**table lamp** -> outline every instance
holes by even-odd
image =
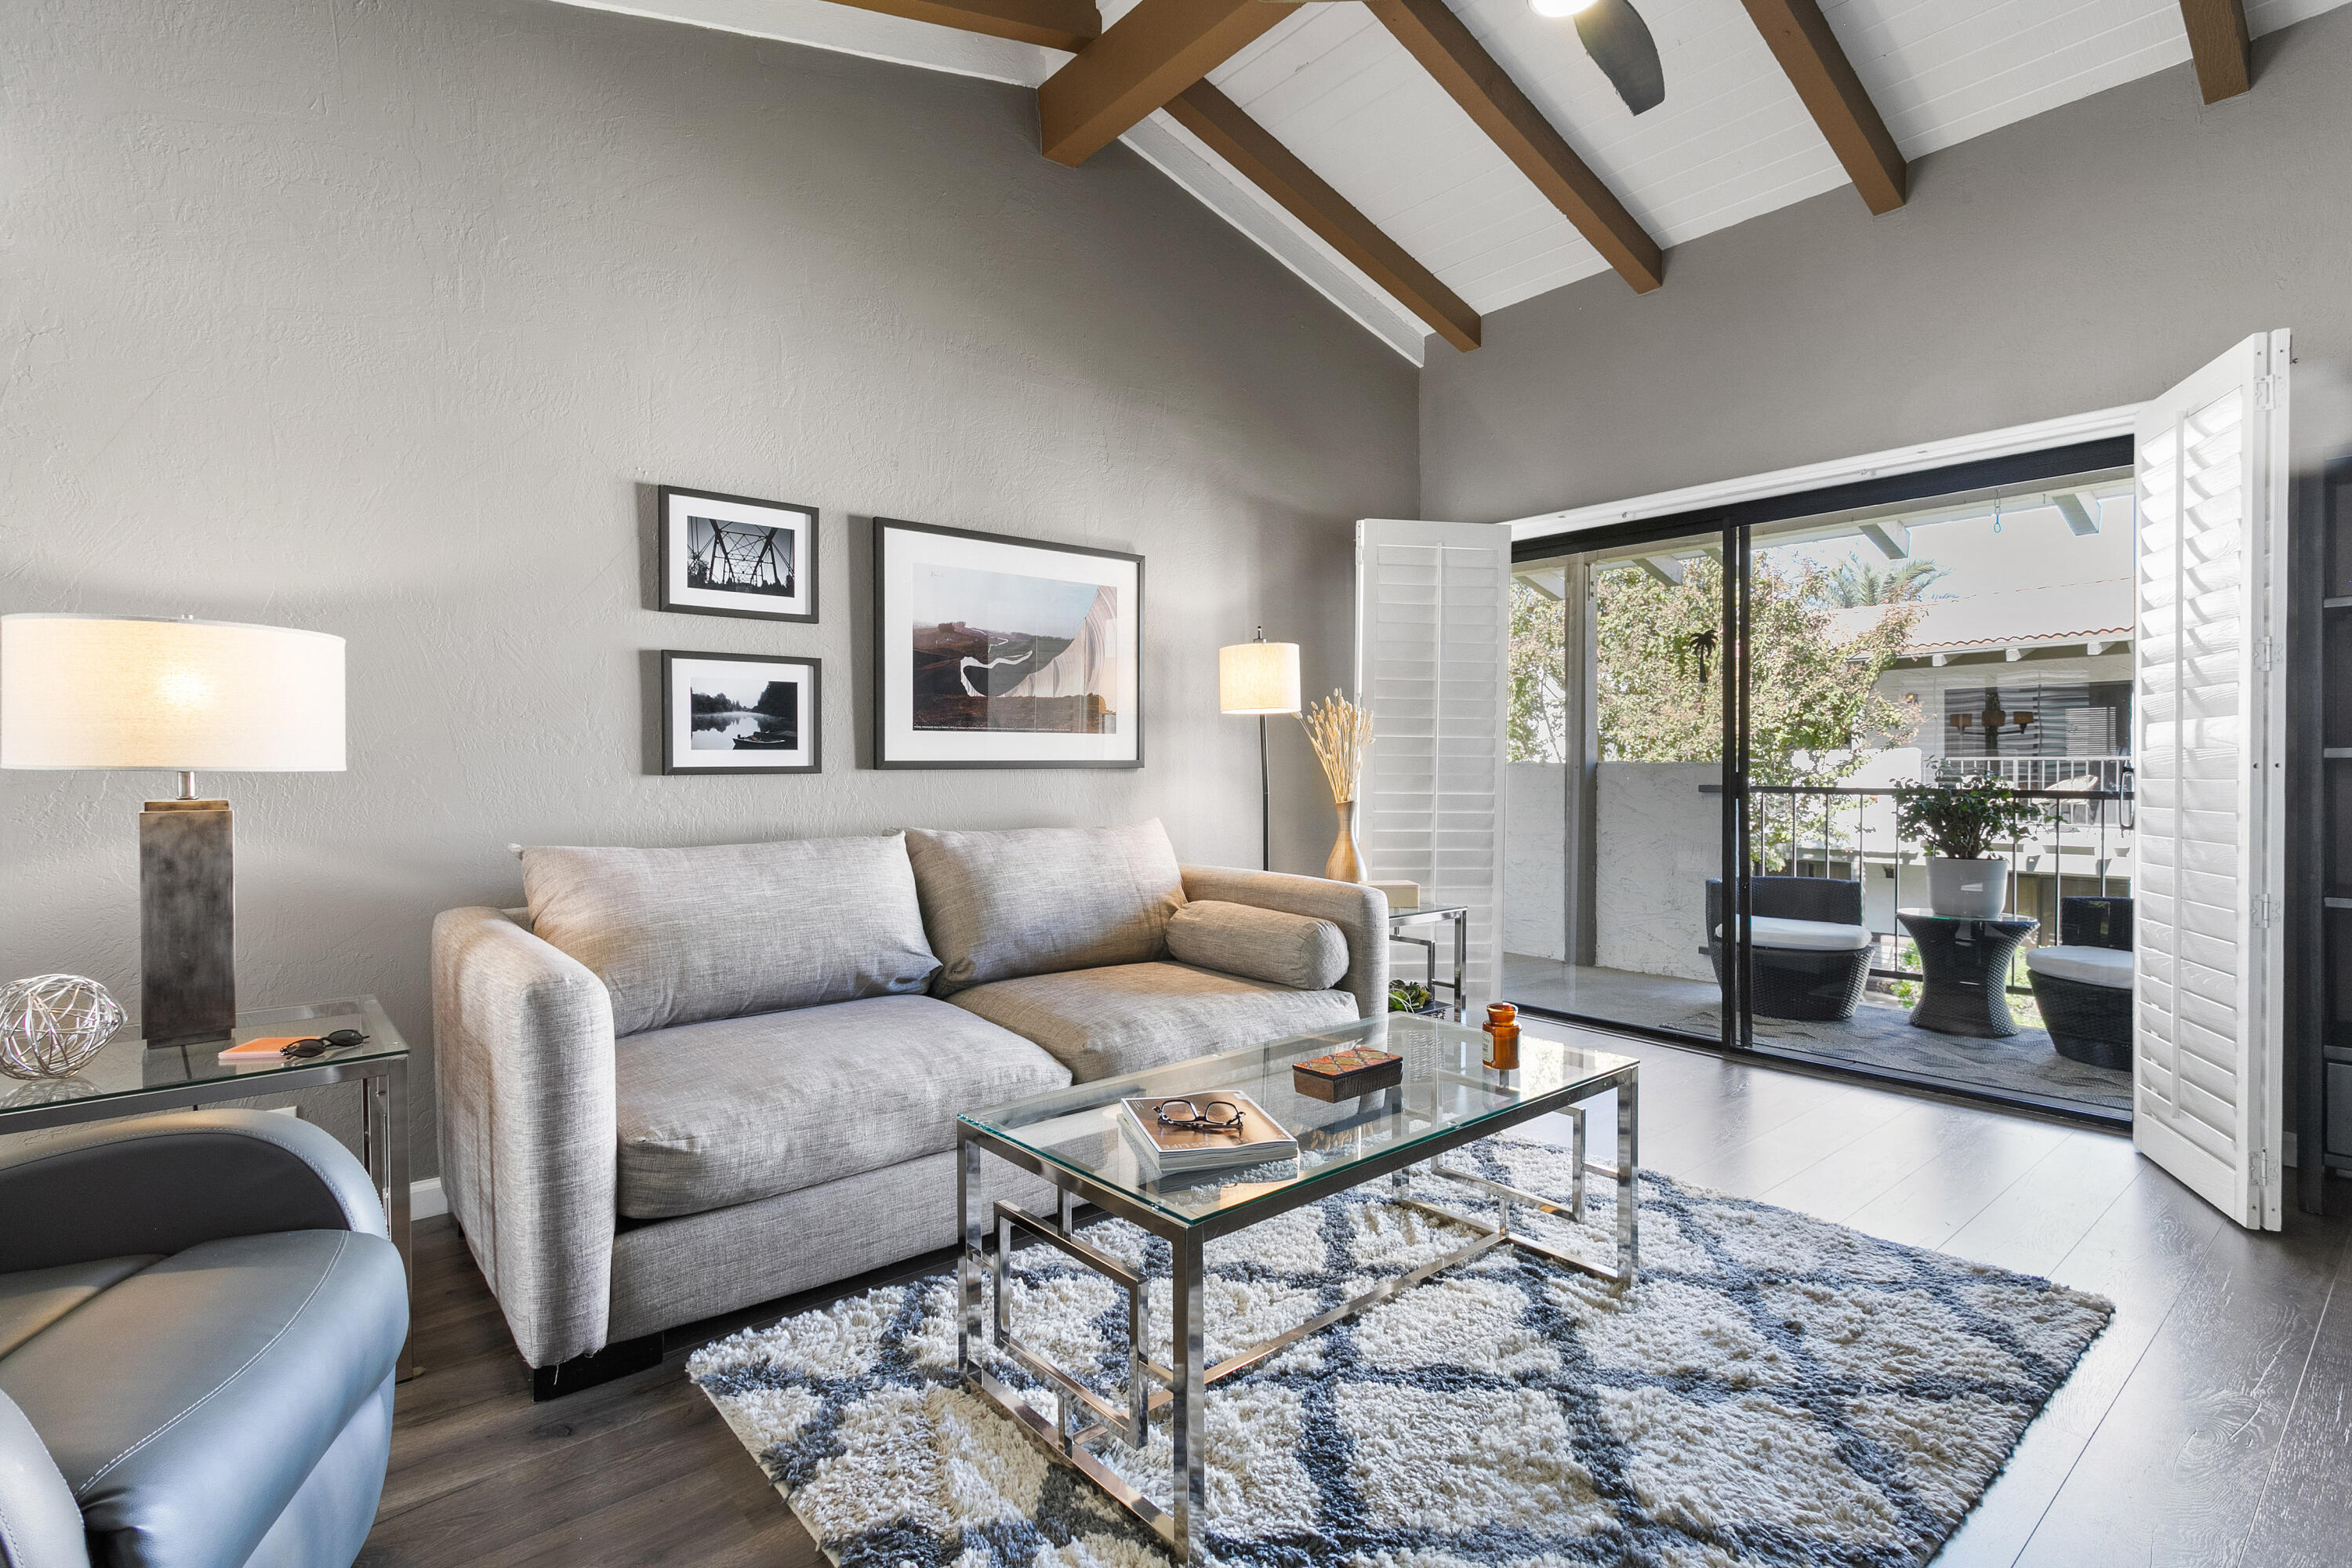
[[[1261,831],[1263,868],[1270,869],[1270,768],[1265,718],[1273,714],[1297,714],[1300,709],[1298,647],[1296,644],[1265,642],[1261,626],[1255,641],[1219,648],[1221,712],[1258,716],[1261,761]]]
[[[19,613],[0,617],[0,768],[159,770],[180,773],[179,798],[147,802],[140,819],[142,1031],[151,1048],[229,1037],[236,1016],[232,816],[227,800],[195,798],[196,772],[341,771],[344,767],[344,639],[292,628],[183,619]]]

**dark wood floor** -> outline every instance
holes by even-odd
[[[1643,1059],[1643,1162],[1689,1182],[1772,1201],[1885,1237],[2055,1279],[2113,1298],[2118,1315],[2042,1415],[1939,1565],[2245,1564],[2269,1568],[2352,1563],[2352,1299],[2347,1220],[2291,1215],[2284,1236],[2246,1235],[2110,1135],[1746,1066],[1663,1047],[1625,1044]],[[418,1351],[425,1373],[401,1389],[391,1469],[364,1565],[777,1564],[813,1568],[820,1555],[714,1412],[683,1376],[684,1344],[659,1368],[550,1405],[533,1405],[498,1310],[446,1220],[423,1226],[418,1247]],[[705,1328],[712,1333],[778,1315],[772,1310]]]

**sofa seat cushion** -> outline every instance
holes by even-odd
[[[1156,819],[1127,827],[959,832],[911,830],[906,836],[926,929],[940,965],[930,990],[942,998],[971,985],[1016,977],[1160,958],[1169,920],[1185,901],[1181,871],[1165,831]]]
[[[1858,952],[1871,945],[1872,938],[1868,929],[1863,925],[1773,917],[1751,916],[1753,947],[1760,949],[1832,952]],[[1717,935],[1720,941],[1723,930],[1718,926]]]
[[[1349,993],[1275,986],[1180,963],[1154,961],[997,982],[958,993],[952,1003],[1038,1044],[1068,1069],[1074,1081],[1088,1081],[1353,1022],[1359,1015]]]
[[[2134,980],[2134,959],[2129,951],[2094,946],[2057,945],[2029,949],[2025,955],[2028,969],[2032,973],[2113,989],[2130,990]]]
[[[640,1220],[686,1215],[760,1199],[950,1149],[957,1114],[1067,1085],[1068,1072],[1038,1047],[962,1009],[923,996],[893,996],[670,1028],[619,1040],[615,1048],[619,1212]]]
[[[0,1361],[0,1385],[37,1431],[81,1508],[95,1562],[144,1568],[231,1568],[245,1563],[347,1426],[389,1379],[407,1328],[407,1285],[399,1255],[387,1239],[349,1230],[298,1230],[202,1242],[140,1270],[49,1324]]]
[[[161,1259],[163,1255],[146,1253],[0,1274],[0,1357],[4,1357],[77,1308]]]
[[[925,989],[935,969],[903,836],[892,835],[674,848],[533,847],[522,854],[531,931],[597,974],[610,993],[615,1035]]]

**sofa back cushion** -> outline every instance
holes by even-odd
[[[926,928],[941,966],[930,987],[940,996],[996,980],[1158,959],[1170,917],[1184,903],[1181,870],[1164,830],[1156,819],[1127,827],[965,832],[908,831],[907,837]]]
[[[1328,921],[1219,900],[1189,901],[1168,923],[1167,942],[1170,957],[1187,964],[1291,988],[1320,991],[1336,985],[1348,970],[1349,956],[1346,936],[1338,925]]]
[[[526,894],[534,932],[597,973],[611,993],[615,1035],[627,1036],[656,1028],[924,989],[938,963],[927,942],[903,836],[815,839],[682,848],[535,847],[522,852]]]

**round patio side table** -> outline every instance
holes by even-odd
[[[1916,945],[1923,979],[1919,999],[1908,1016],[1910,1025],[1939,1033],[1983,1038],[2005,1038],[2020,1033],[2006,999],[2007,980],[2016,950],[2039,928],[2036,920],[2024,917],[1981,919],[1943,917],[1916,910],[1897,911],[1896,919]]]

